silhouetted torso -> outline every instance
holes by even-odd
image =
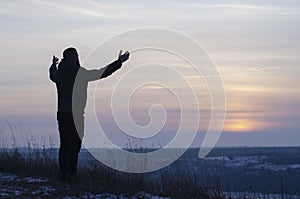
[[[50,79],[56,83],[58,98],[58,103],[57,112],[72,112],[76,111],[76,113],[80,114],[84,114],[84,110],[86,105],[87,96],[87,92],[88,82],[104,78],[110,75],[115,71],[121,67],[122,63],[118,60],[113,62],[107,66],[98,70],[88,70],[82,67],[74,65],[66,65],[69,63],[60,63],[58,67],[59,69],[52,65],[50,68]],[[64,70],[60,69],[60,67],[64,67]]]

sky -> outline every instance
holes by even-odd
[[[152,27],[176,31],[191,38],[202,46],[215,64],[222,78],[226,96],[226,118],[222,133],[216,146],[300,146],[300,86],[298,82],[300,78],[299,58],[300,42],[300,2],[296,0],[248,1],[219,0],[201,1],[106,1],[41,1],[29,0],[21,1],[0,1],[1,47],[0,52],[1,68],[0,91],[0,121],[1,145],[11,145],[14,139],[12,133],[16,138],[18,145],[35,144],[40,146],[51,143],[58,147],[58,135],[56,117],[56,87],[48,78],[48,69],[51,63],[52,54],[62,58],[62,50],[73,45],[78,49],[82,65],[88,69],[99,68],[115,60],[120,49],[129,50],[131,45],[145,39],[143,36],[124,42],[121,47],[116,44],[109,46],[105,50],[97,48],[101,43],[119,34],[136,29]],[[116,124],[111,114],[110,96],[117,81],[130,71],[134,66],[149,63],[154,72],[132,74],[122,84],[118,93],[120,98],[128,93],[128,88],[144,79],[162,80],[170,84],[171,88],[182,92],[179,101],[188,104],[184,109],[189,113],[190,121],[194,121],[196,105],[187,94],[188,90],[180,80],[171,72],[164,72],[162,66],[153,64],[163,64],[171,66],[189,82],[198,100],[201,115],[197,135],[193,145],[200,147],[209,123],[211,102],[208,87],[215,85],[206,85],[204,79],[179,58],[168,53],[159,51],[144,50],[132,52],[130,59],[122,68],[112,76],[91,85],[91,96],[96,87],[95,106],[98,121],[111,139],[120,146],[126,145],[130,136],[124,134]],[[160,119],[166,119],[165,124],[158,135],[145,140],[146,145],[164,145],[172,139],[180,122],[180,103],[173,93],[157,84],[151,84],[140,88],[132,96],[129,107],[132,119],[137,125],[146,126],[151,122],[155,127],[161,125]],[[190,57],[200,56],[194,53],[198,50],[190,47]],[[165,107],[165,112],[157,105],[149,113],[149,109],[154,103]],[[116,106],[121,112],[128,110],[121,103]],[[86,135],[87,142],[96,142],[90,135]],[[121,117],[121,123],[128,124],[132,122]],[[187,123],[184,127],[188,133],[191,124]],[[160,116],[167,112],[167,118]],[[132,142],[140,143],[139,138]],[[180,41],[173,40],[175,45]]]

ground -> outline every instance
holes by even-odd
[[[143,192],[138,193],[132,196],[127,196],[123,194],[118,195],[106,193],[91,194],[93,193],[80,192],[74,187],[72,185],[59,182],[55,181],[51,179],[44,178],[22,177],[12,174],[4,173],[0,173],[0,198],[56,198],[73,199],[80,198],[115,199],[130,199],[128,198],[135,199],[141,198],[156,199],[163,199],[163,198],[150,195]]]

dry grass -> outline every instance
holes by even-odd
[[[172,172],[169,170],[157,172],[160,176],[160,182],[155,181],[147,174],[135,174],[120,172],[107,167],[98,163],[93,164],[88,167],[80,167],[75,181],[72,185],[72,191],[79,193],[111,193],[120,195],[121,194],[130,196],[140,192],[144,192],[158,196],[176,198],[221,198],[221,196],[216,194],[210,194],[204,189],[197,184],[196,179],[192,179],[190,175],[186,175],[185,171],[176,171]],[[64,185],[60,181],[60,177],[56,154],[53,149],[33,149],[29,148],[23,149],[16,148],[12,149],[4,149],[2,148],[0,152],[0,172],[11,173],[22,176],[43,177],[50,179],[56,186]]]
[[[153,179],[151,174],[145,173],[135,174],[120,172],[105,166],[97,162],[91,162],[88,167],[79,167],[77,177],[71,188],[74,193],[109,193],[127,195],[129,196],[138,193],[143,192],[158,196],[176,198],[203,198],[210,199],[221,198],[221,194],[214,194],[210,193],[204,188],[200,186],[196,179],[181,169],[176,170],[170,169],[155,171],[159,178]],[[2,137],[0,149],[0,172],[5,173],[12,173],[21,176],[40,177],[44,177],[50,180],[52,184],[58,187],[66,186],[60,180],[60,175],[57,158],[58,154],[58,150],[53,148],[53,141],[49,138],[49,147],[43,142],[41,146],[35,139],[31,139],[28,143],[26,148],[20,148],[17,142],[15,135],[17,129],[6,120],[8,133],[11,134],[11,144]],[[58,192],[63,189],[58,189],[57,195],[64,194]]]

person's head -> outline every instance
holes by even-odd
[[[77,63],[76,64],[78,63],[79,65],[79,60],[77,50],[73,47],[72,47],[65,49],[63,52],[63,59],[69,63],[75,63],[73,64]]]

